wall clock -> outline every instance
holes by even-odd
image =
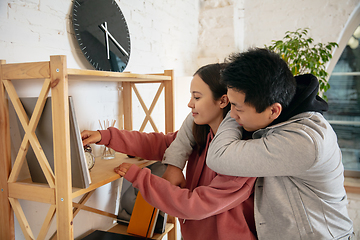
[[[126,21],[117,3],[113,0],[75,0],[72,9],[73,26],[76,38],[83,54],[93,67],[98,70],[108,71],[123,72],[128,63],[130,56],[130,35]]]

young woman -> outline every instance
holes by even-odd
[[[229,102],[226,94],[227,90],[220,82],[220,74],[223,64],[211,64],[200,68],[194,75],[190,86],[191,98],[188,105],[191,109],[194,120],[193,131],[196,141],[196,145],[192,153],[188,158],[186,173],[186,183],[185,188],[173,185],[165,179],[152,175],[149,169],[142,169],[132,164],[124,163],[114,169],[119,174],[132,183],[134,187],[139,189],[146,201],[157,208],[171,215],[179,218],[183,240],[218,239],[228,240],[235,239],[256,239],[254,223],[253,187],[255,182],[255,178],[226,176],[218,174],[207,167],[205,161],[208,147],[221,122],[230,108]],[[119,130],[115,128],[111,128],[101,131],[82,131],[83,145],[91,143],[103,144],[117,151],[151,160],[161,160],[166,149],[176,137],[177,133],[170,133],[165,135],[161,133],[144,133],[136,131]]]

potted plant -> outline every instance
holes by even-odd
[[[338,46],[338,44],[334,42],[330,42],[326,44],[321,43],[313,44],[313,39],[307,36],[308,32],[308,27],[303,29],[298,29],[294,32],[286,31],[285,36],[282,40],[272,41],[272,45],[265,47],[279,54],[287,63],[294,76],[302,74],[312,74],[318,78],[320,87],[319,88],[319,93],[324,94],[330,87],[327,79],[328,74],[325,69],[326,62],[329,62],[332,57],[332,49]],[[327,99],[325,95],[322,96]]]

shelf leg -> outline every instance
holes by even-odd
[[[165,133],[173,132],[175,127],[174,118],[174,89],[173,91],[174,74],[173,70],[165,70],[164,73],[165,76],[171,76],[172,81],[164,81],[165,88],[164,93],[165,91]]]
[[[52,116],[53,136],[54,156],[55,178],[56,208],[57,226],[58,239],[74,239],[73,234],[73,224],[72,201],[72,197],[71,193],[72,189],[71,172],[70,136],[69,121],[69,111],[68,88],[68,81],[66,60],[65,56],[51,56],[50,59],[51,87],[52,105]]]
[[[9,120],[8,107],[7,102],[5,96],[5,89],[2,80],[2,71],[1,64],[5,64],[5,60],[0,60],[0,214],[0,239],[7,239],[11,240],[15,239],[14,222],[14,215],[10,203],[8,199],[9,196],[8,191],[8,178],[10,174],[11,170],[11,156],[10,137]]]

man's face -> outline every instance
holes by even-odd
[[[261,113],[257,113],[255,108],[247,103],[245,103],[245,93],[234,90],[232,88],[228,88],[228,92],[227,93],[229,100],[231,104],[231,111],[230,116],[235,119],[237,123],[243,127],[247,131],[252,132],[265,127],[269,125],[273,120],[271,113],[272,113],[271,107],[269,107],[262,112]]]

